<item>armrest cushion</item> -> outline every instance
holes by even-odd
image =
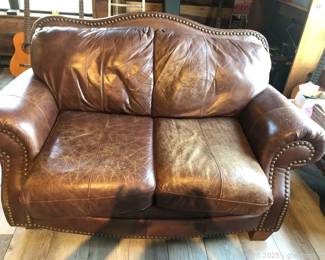
[[[35,157],[39,152],[51,129],[56,119],[58,113],[58,109],[54,99],[49,90],[42,82],[35,78],[31,69],[30,69],[19,76],[6,86],[0,93],[0,130],[2,134],[12,135],[12,137],[22,142],[31,158]],[[9,148],[4,146],[6,145],[4,138],[0,138],[0,150],[5,150]]]
[[[275,166],[281,167],[296,166],[301,166],[307,162],[317,161],[324,155],[325,149],[325,132],[321,127],[309,118],[273,87],[269,86],[264,91],[254,98],[242,112],[240,116],[241,124],[251,146],[264,170],[268,172],[271,162],[274,157],[280,157]]]

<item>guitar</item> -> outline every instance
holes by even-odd
[[[31,24],[30,13],[29,0],[24,0],[24,32],[19,32],[14,35],[13,39],[13,43],[15,50],[14,54],[11,59],[10,64],[10,71],[13,76],[17,76],[26,70],[31,67],[30,49],[31,35]]]

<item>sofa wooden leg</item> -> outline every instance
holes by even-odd
[[[256,231],[251,231],[253,232],[248,232],[250,240],[257,241],[262,241],[266,240],[269,236],[271,236],[273,232]]]

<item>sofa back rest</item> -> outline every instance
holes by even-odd
[[[56,97],[61,108],[91,110],[118,113],[128,113],[146,115],[176,117],[198,117],[235,115],[268,85],[271,64],[266,38],[257,32],[248,30],[226,30],[210,28],[184,18],[163,13],[135,13],[97,20],[83,20],[61,17],[47,17],[39,19],[34,25],[33,30],[37,32],[32,45],[32,60],[35,73],[49,85]],[[57,57],[54,62],[48,65],[41,59],[52,54]],[[58,46],[49,51],[47,45],[56,46],[52,42]],[[59,55],[55,53],[60,49],[67,48]],[[72,32],[73,37],[66,33],[67,29]],[[117,50],[120,55],[114,55]]]
[[[45,27],[34,35],[32,43],[32,64],[34,73],[47,84],[61,109],[118,113],[145,115],[151,115],[151,101],[153,85],[153,40],[154,34],[153,30],[147,27],[111,28],[93,28],[55,27]]]
[[[253,98],[266,88],[268,84],[271,64],[269,55],[259,40],[253,37],[249,39],[243,39],[232,37],[223,37],[207,35],[182,34],[169,30],[162,29],[155,32],[155,84],[153,96],[153,114],[158,116],[179,117],[198,117],[235,115],[243,109],[248,103]]]

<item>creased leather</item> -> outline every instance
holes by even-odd
[[[10,160],[10,172],[6,174],[2,184],[2,202],[8,220],[9,206],[14,220],[13,225],[54,228],[68,232],[98,232],[121,236],[157,236],[178,237],[203,235],[256,229],[263,213],[270,208],[264,227],[272,231],[280,216],[288,190],[286,164],[291,161],[311,155],[306,147],[294,147],[283,154],[274,172],[272,194],[267,180],[270,161],[280,146],[294,140],[306,140],[315,147],[314,161],[324,153],[324,133],[308,119],[301,117],[283,97],[266,85],[271,64],[269,55],[256,37],[245,35],[213,35],[176,21],[154,17],[140,16],[132,21],[120,19],[114,25],[120,25],[124,28],[81,28],[90,26],[80,22],[67,27],[67,22],[55,21],[56,25],[38,30],[32,41],[32,63],[35,76],[29,71],[20,76],[0,94],[0,120],[6,121],[28,150],[31,168],[22,176],[26,163],[20,143],[4,133],[0,133],[0,149],[8,154],[10,159],[1,155],[1,161]],[[168,119],[159,117],[192,117],[192,119]]]
[[[23,73],[18,77],[9,83],[0,93],[0,128],[10,132],[0,132],[0,159],[2,176],[1,191],[2,204],[5,215],[9,222],[22,225],[26,222],[26,213],[19,201],[20,191],[25,180],[24,171],[28,171],[29,164],[26,162],[32,161],[39,153],[56,119],[58,113],[58,109],[54,99],[46,85],[45,85],[35,77],[31,69]],[[9,169],[4,168],[5,161],[10,163]],[[22,148],[27,150],[25,155]],[[8,158],[1,153],[5,153]]]
[[[114,213],[142,210],[150,206],[155,188],[155,180],[153,170],[152,133],[152,118],[103,114],[87,112],[73,112],[67,111],[60,115],[40,155],[35,161],[21,195],[21,201],[26,207],[31,216],[38,218],[92,216],[109,216]]]
[[[31,157],[33,157],[38,154],[56,119],[58,113],[58,109],[54,99],[46,85],[45,85],[35,77],[31,69],[29,69],[6,86],[0,93],[0,123],[4,123],[9,127],[15,130],[15,133],[24,141]]]
[[[170,30],[157,30],[155,37],[155,86],[153,94],[153,114],[157,116],[182,117],[228,116],[237,114],[245,107],[252,98],[264,90],[268,83],[271,64],[269,55],[260,42],[252,40],[243,41],[239,39],[214,36],[187,34],[176,33]]]
[[[325,132],[319,125],[309,118],[289,101],[273,87],[270,86],[250,102],[248,106],[244,109],[240,116],[240,122],[252,148],[265,172],[268,172],[270,163],[277,152],[287,144],[294,141],[308,141],[315,147],[316,151],[314,156],[312,162],[319,160],[325,151]],[[295,157],[291,154],[287,159],[287,164],[295,160],[308,159],[310,153],[306,153],[301,147],[293,147],[296,151]],[[306,158],[301,158],[302,154]]]
[[[147,27],[109,28],[78,29],[71,27],[47,27],[38,32],[33,38],[32,47],[32,62],[34,73],[49,86],[61,109],[133,114],[144,115],[149,115],[151,111],[151,100],[153,84],[153,30]],[[49,61],[43,57],[56,57]],[[70,51],[63,51],[68,45]]]
[[[157,181],[156,202],[158,206],[173,209],[234,214],[258,214],[267,210],[272,203],[272,194],[265,175],[255,158],[249,146],[237,120],[232,118],[188,119],[161,119],[155,119],[155,139],[156,177]]]
[[[244,132],[266,175],[270,173],[270,166],[271,162],[284,146],[295,141],[307,141],[311,143],[315,149],[315,153],[311,161],[308,160],[312,153],[308,147],[301,145],[291,147],[282,153],[274,166],[274,171],[272,177],[272,182],[274,202],[263,224],[263,228],[268,229],[273,229],[278,228],[277,224],[279,217],[283,210],[283,205],[288,202],[286,199],[285,189],[288,193],[290,189],[289,175],[286,179],[287,169],[293,161],[302,160],[306,160],[311,163],[316,161],[325,153],[325,134],[323,129],[299,110],[274,88],[270,86],[259,95],[253,99],[240,115],[240,119]],[[305,162],[300,164],[304,166]]]

